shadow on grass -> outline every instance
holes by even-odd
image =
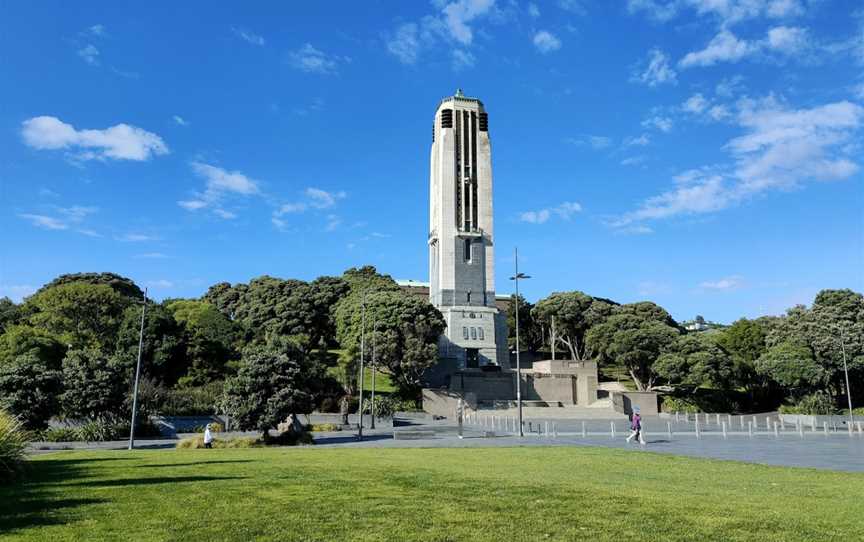
[[[11,531],[43,526],[62,525],[69,523],[69,517],[66,511],[84,506],[99,504],[107,501],[89,498],[73,499],[51,499],[41,493],[35,493],[20,497],[11,498],[11,502],[5,502],[0,508],[0,534],[7,533]],[[4,501],[9,497],[3,496]]]
[[[355,435],[324,437],[316,437],[314,441],[316,445],[340,444],[370,441],[392,440],[393,436],[389,434],[383,435],[372,435],[364,436],[361,441]]]
[[[204,461],[180,463],[164,464],[152,464],[138,465],[137,468],[154,468],[173,467],[196,466],[204,466],[218,464],[247,463],[253,462],[250,460],[218,460],[208,461]]]
[[[246,479],[242,477],[199,476],[198,476],[182,476],[178,477],[161,477],[139,478],[132,478],[108,480],[91,480],[70,484],[68,486],[81,487],[95,487],[99,488],[110,487],[139,486],[180,483],[209,482],[223,480],[235,480]]]

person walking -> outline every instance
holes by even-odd
[[[633,412],[631,418],[631,434],[625,440],[629,443],[635,436],[640,443],[643,447],[646,443],[642,434],[642,429],[640,411],[639,407],[636,407]]]
[[[207,450],[212,448],[212,441],[213,439],[211,431],[211,425],[207,424],[205,428],[203,442],[204,440],[204,446]]]

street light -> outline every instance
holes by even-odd
[[[132,412],[128,449],[131,450],[134,448],[134,441],[135,423],[137,414],[138,394],[141,366],[145,317],[147,298],[147,288],[145,288],[143,297],[141,319],[139,338],[138,352],[136,368],[134,384]]]
[[[850,383],[847,364],[845,348],[842,327],[839,327],[839,336],[844,369],[846,386],[846,390],[849,413],[849,417],[850,429],[854,423],[854,419],[853,415],[851,393]]]
[[[518,428],[520,437],[524,437],[523,424],[521,390],[520,344],[519,325],[519,280],[524,280],[532,277],[520,272],[518,268],[518,248],[514,248],[514,254],[515,272],[514,276],[509,277],[509,279],[515,281],[515,286],[516,296],[515,303],[516,307],[515,312],[516,338],[516,368],[517,384],[516,388],[517,396]]]
[[[364,291],[362,296],[361,307],[361,348],[360,357],[359,380],[359,402],[358,413],[359,417],[358,430],[358,439],[362,441],[363,435],[363,390],[365,343],[365,312],[366,292]]]

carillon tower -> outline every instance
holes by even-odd
[[[489,365],[498,365],[509,368],[506,340],[506,318],[496,309],[495,301],[491,149],[488,128],[488,116],[480,99],[465,97],[460,88],[454,96],[442,99],[436,111],[433,127],[430,167],[430,230],[428,239],[430,259],[430,301],[442,312],[447,324],[447,329],[439,344],[441,358],[451,360],[457,369],[474,369]]]

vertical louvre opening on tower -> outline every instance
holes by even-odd
[[[484,112],[479,114],[479,131],[483,132],[487,132],[488,130],[488,114]]]
[[[471,178],[472,200],[473,204],[471,212],[472,214],[471,220],[475,230],[478,226],[478,202],[477,161],[477,148],[476,144],[478,132],[477,129],[477,116],[475,112],[471,112],[471,130],[472,136],[470,153],[471,159]]]
[[[463,221],[463,214],[464,196],[462,184],[462,161],[463,157],[461,151],[461,140],[462,136],[461,125],[459,118],[460,113],[457,109],[456,113],[457,115],[455,129],[455,139],[454,143],[455,155],[455,170],[454,174],[455,180],[456,218],[456,228],[461,230]],[[449,111],[451,115],[450,121],[452,126],[452,110],[445,110],[442,113],[442,123],[443,121],[443,113]]]
[[[464,199],[467,204],[464,219],[464,231],[471,231],[473,224],[472,225],[473,208],[475,203],[473,198],[470,174],[471,164],[471,157],[470,146],[472,133],[470,123],[469,111],[461,111],[461,118],[462,132],[464,135],[462,139],[463,157],[463,166],[461,176],[463,185]]]
[[[441,111],[441,128],[453,128],[453,109],[445,109]]]

